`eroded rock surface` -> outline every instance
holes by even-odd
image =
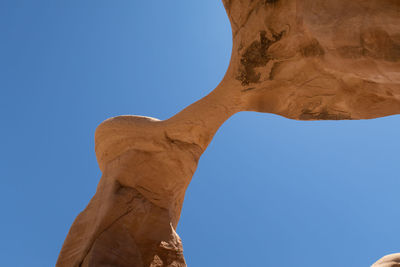
[[[252,0],[225,0],[224,3],[231,22],[233,35],[233,48],[230,67],[227,76],[240,82],[243,93],[242,99],[246,98],[245,109],[249,110],[275,113],[292,119],[307,120],[363,119],[380,117],[399,113],[400,107],[400,2],[396,0],[356,0],[352,1],[336,0]]]
[[[384,257],[379,260],[374,264],[370,267],[400,267],[400,253],[396,253],[398,254],[391,254]]]
[[[97,128],[95,138],[97,159],[103,174],[94,196],[84,211],[79,214],[72,226],[65,241],[57,263],[57,267],[86,266],[186,267],[181,241],[175,230],[178,223],[186,189],[197,166],[197,162],[218,129],[227,118],[240,111],[253,111],[273,113],[297,120],[330,120],[375,118],[400,113],[400,0],[223,0],[232,26],[233,47],[230,65],[223,80],[212,93],[165,121],[137,116],[121,116],[107,120]],[[384,258],[373,266],[399,266],[398,255]]]

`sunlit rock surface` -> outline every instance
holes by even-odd
[[[393,0],[223,0],[231,23],[233,36],[233,47],[230,65],[223,80],[212,93],[165,121],[139,116],[121,116],[107,120],[98,127],[95,134],[96,154],[100,168],[103,174],[94,196],[84,211],[80,213],[74,222],[65,241],[56,266],[132,266],[137,267],[186,266],[181,241],[175,230],[178,223],[186,189],[197,167],[197,162],[218,129],[227,118],[240,111],[254,111],[274,113],[297,120],[319,120],[368,119],[400,113],[400,1]],[[385,257],[376,263],[374,267],[399,266],[399,255]]]
[[[370,267],[400,267],[400,253],[396,254],[387,255],[379,260],[374,264]]]
[[[234,79],[240,82],[243,95],[247,100],[245,109],[278,114],[292,119],[309,120],[363,119],[380,117],[400,113],[400,2],[396,0],[355,0],[351,1],[339,0],[268,0],[264,1],[234,0],[224,2],[231,22],[233,34],[233,48],[230,67],[228,71],[230,81]]]

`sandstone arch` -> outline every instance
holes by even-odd
[[[96,155],[103,174],[95,195],[86,208],[76,219],[65,241],[56,266],[185,266],[181,242],[175,230],[179,219],[185,191],[197,166],[197,162],[218,129],[227,118],[240,111],[253,111],[273,113],[297,120],[334,120],[369,119],[400,113],[400,1],[393,0],[223,0],[225,7],[231,22],[233,37],[233,47],[230,65],[224,78],[214,91],[169,119],[164,121],[140,116],[119,116],[103,122],[96,130]],[[383,258],[373,266],[398,266],[399,254]]]

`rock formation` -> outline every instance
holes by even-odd
[[[400,253],[396,254],[387,255],[379,260],[374,264],[370,267],[400,267]]]
[[[86,266],[181,267],[185,266],[181,241],[175,230],[178,223],[186,189],[197,166],[197,162],[218,129],[227,118],[240,111],[252,111],[273,113],[296,120],[322,120],[367,119],[400,113],[400,0],[223,0],[232,27],[233,47],[230,65],[224,78],[213,92],[169,119],[164,121],[140,116],[120,116],[106,120],[97,129],[95,135],[95,146],[98,163],[103,174],[94,196],[84,211],[80,213],[74,222],[65,241],[57,263],[57,267]],[[398,261],[384,257],[376,266],[399,266]]]

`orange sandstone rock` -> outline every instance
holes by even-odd
[[[224,78],[213,92],[169,119],[164,121],[140,116],[120,116],[106,120],[97,128],[95,136],[96,154],[100,168],[103,174],[94,196],[84,211],[79,214],[72,226],[65,241],[57,262],[57,267],[86,266],[181,267],[186,266],[181,241],[175,230],[178,223],[186,189],[197,166],[197,162],[218,129],[227,118],[240,111],[253,111],[273,113],[297,120],[322,120],[367,119],[400,113],[400,0],[223,0],[231,22],[233,37],[233,47],[230,65]],[[377,262],[375,266],[400,266],[396,255]]]
[[[237,0],[224,0],[225,6],[231,22],[233,35],[233,48],[230,65],[225,79],[238,81],[240,85],[236,86],[237,90],[241,90],[245,110],[275,113],[289,118],[303,120],[368,119],[400,113],[400,2],[396,0],[296,0],[267,0],[263,1]]]

